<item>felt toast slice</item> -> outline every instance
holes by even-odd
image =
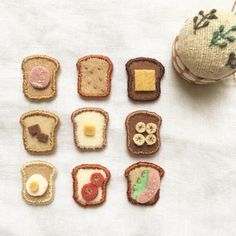
[[[151,101],[155,100],[159,97],[161,92],[160,83],[161,79],[164,74],[165,70],[164,66],[158,61],[155,59],[151,58],[139,57],[140,58],[136,58],[129,60],[126,64],[126,69],[128,77],[128,95],[130,99],[137,101]]]
[[[91,150],[95,150],[102,149],[106,146],[107,140],[107,129],[109,118],[109,117],[108,113],[101,109],[97,108],[90,108],[86,107],[88,108],[81,108],[77,110],[72,113],[71,118],[73,124],[74,132],[74,140],[75,144],[79,149],[88,151]]]
[[[108,169],[101,165],[95,164],[84,164],[77,166],[73,169],[72,173],[73,185],[73,199],[74,199],[76,203],[83,207],[88,207],[97,206],[102,204],[105,202],[107,189],[107,185],[110,178],[110,172]]]
[[[26,203],[28,204],[37,206],[50,204],[53,201],[54,197],[54,190],[55,192],[54,182],[56,174],[56,170],[54,166],[51,164],[47,162],[41,161],[31,161],[33,162],[28,162],[24,164],[21,170],[22,178],[22,196]],[[38,184],[38,189],[45,187],[41,185],[45,184],[39,181],[38,183],[30,180],[31,178],[35,176],[41,176],[47,183],[47,187],[42,195],[38,196],[34,196],[29,190],[27,185],[31,186],[31,191],[33,186],[33,185]],[[37,188],[33,190],[36,192]]]
[[[57,73],[60,67],[59,62],[55,59],[46,55],[34,55],[27,57],[22,61],[23,81],[23,92],[26,97],[31,100],[37,100],[35,101],[45,100],[53,98],[56,94],[56,79]],[[43,83],[47,80],[46,84]]]
[[[146,162],[138,162],[128,167],[125,171],[125,176],[127,179],[127,195],[128,199],[132,204],[143,205],[153,205],[159,200],[160,188],[160,184],[161,180],[165,173],[163,169],[159,166],[152,163]]]
[[[83,97],[93,98],[95,97],[100,98],[109,96],[111,88],[111,76],[113,68],[113,65],[111,61],[108,57],[100,55],[91,55],[80,58],[76,64],[78,72],[78,93]]]
[[[56,114],[46,111],[36,110],[34,110],[23,114],[20,119],[20,122],[22,126],[23,130],[23,141],[26,151],[32,154],[47,154],[51,153],[55,150],[56,142],[56,130],[58,126],[59,122],[59,118]]]
[[[140,110],[133,112],[127,116],[125,123],[126,127],[127,139],[127,147],[129,151],[131,154],[140,155],[150,155],[156,153],[159,149],[161,144],[160,135],[160,128],[162,121],[161,117],[157,114],[155,112],[151,112],[146,110]],[[153,133],[151,130],[151,126],[153,126]],[[140,123],[142,127],[137,127]]]

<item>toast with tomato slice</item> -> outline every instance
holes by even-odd
[[[110,178],[110,171],[106,168],[103,166],[96,164],[83,164],[78,166],[77,166],[73,169],[72,173],[73,185],[73,199],[74,199],[76,203],[83,207],[89,207],[96,206],[100,205],[105,202],[107,185]]]
[[[125,176],[127,179],[128,184],[127,193],[128,200],[133,204],[144,205],[154,205],[159,199],[160,190],[160,186],[161,180],[165,173],[163,169],[159,166],[152,163],[146,162],[138,162],[128,167],[125,171]]]

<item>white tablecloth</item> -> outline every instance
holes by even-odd
[[[1,135],[0,152],[0,236],[47,236],[110,235],[209,236],[229,236],[236,235],[236,137],[236,82],[228,81],[203,87],[191,85],[176,76],[171,63],[171,44],[186,18],[195,14],[201,9],[223,8],[227,10],[231,8],[234,0],[217,0],[213,1],[199,0],[155,0],[112,0],[108,1],[96,0],[58,0],[23,1],[0,0],[0,113],[0,131]],[[21,62],[24,57],[37,53],[50,55],[58,59],[62,66],[58,78],[58,95],[53,101],[41,103],[29,102],[22,93],[22,81]],[[58,148],[55,154],[50,156],[31,156],[25,151],[22,142],[22,130],[18,120],[22,114],[33,109],[43,109],[51,111],[59,115],[61,122],[57,135]],[[139,109],[146,109],[156,112],[162,116],[161,139],[163,145],[156,156],[149,158],[134,158],[129,155],[126,148],[125,118],[129,113]],[[127,96],[127,78],[125,68],[126,61],[137,56],[157,57],[165,66],[166,72],[161,84],[162,93],[159,100],[148,103],[132,103]],[[105,101],[83,100],[77,95],[77,73],[75,65],[78,58],[89,54],[101,54],[108,55],[114,63],[114,68],[111,97]],[[105,109],[110,115],[107,147],[103,152],[80,153],[73,144],[71,113],[76,109],[85,106],[95,106]],[[112,177],[108,187],[107,201],[103,206],[93,209],[85,209],[78,206],[72,199],[72,184],[71,169],[80,163],[99,163],[110,169]],[[165,169],[166,174],[162,182],[160,200],[154,207],[141,207],[130,204],[126,197],[126,181],[124,177],[125,168],[139,160],[155,162]],[[33,160],[44,160],[53,163],[58,170],[55,199],[51,205],[44,207],[30,207],[21,199],[21,178],[20,169],[23,163]]]

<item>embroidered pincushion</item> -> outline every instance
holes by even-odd
[[[236,16],[233,12],[228,12],[218,9],[211,9],[213,10],[200,11],[194,16],[188,19],[187,20],[175,40],[173,44],[172,56],[173,64],[178,74],[185,79],[196,84],[206,84],[216,82],[223,79],[230,78],[234,78],[234,74],[236,70]]]

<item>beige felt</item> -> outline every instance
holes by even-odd
[[[218,29],[220,25],[224,25],[226,30],[230,28],[231,26],[236,25],[236,16],[232,13],[217,9],[216,16],[219,18],[217,19],[210,20],[210,24],[206,27],[200,29],[196,31],[196,35],[194,34],[193,25],[193,17],[189,18],[185,23],[178,36],[178,42],[176,47],[178,55],[185,66],[196,76],[208,79],[216,80],[232,74],[235,71],[229,67],[224,65],[227,63],[230,52],[236,51],[236,42],[232,43],[228,43],[227,47],[223,49],[217,46],[213,46],[209,47],[212,37],[212,33]],[[234,35],[236,38],[236,32],[232,31],[229,35]],[[203,12],[207,13],[211,10],[206,10]],[[196,15],[198,14],[196,11]]]
[[[24,144],[27,151],[39,153],[44,152],[49,152],[53,150],[55,145],[55,134],[57,123],[57,121],[54,116],[50,116],[47,112],[47,114],[42,113],[40,114],[36,114],[29,116],[27,116],[21,120],[21,122],[23,126]],[[50,137],[49,138],[47,143],[39,142],[36,136],[33,136],[29,133],[28,128],[29,127],[36,124],[37,124],[39,125],[42,133],[46,134]]]
[[[81,61],[81,70],[80,72],[82,76],[81,77],[81,92],[86,95],[96,96],[100,96],[105,95],[109,93],[109,81],[108,74],[109,64],[106,60],[99,58],[90,58],[85,60]]]
[[[135,186],[133,185],[136,184],[138,179],[139,179],[142,174],[143,171],[146,170],[147,170],[151,172],[155,172],[159,174],[160,174],[159,171],[154,168],[150,167],[137,167],[139,168],[135,168],[129,172],[129,178],[131,182],[131,186]]]
[[[98,194],[96,198],[90,201],[87,201],[82,197],[81,192],[82,187],[86,184],[91,183],[90,178],[90,176],[94,173],[101,173],[105,180],[107,177],[105,171],[104,171],[100,169],[80,169],[77,173],[77,180],[78,186],[77,184],[78,190],[78,200],[83,204],[87,204],[85,203],[89,202],[89,204],[93,204],[98,203],[101,201],[102,197],[102,188],[100,187],[98,187]]]
[[[56,172],[55,167],[49,163],[45,162],[37,161],[31,161],[33,162],[26,163],[21,170],[23,179],[22,194],[22,195],[24,199],[28,204],[37,205],[43,205],[48,204],[53,200],[54,194],[54,179]],[[42,196],[34,197],[27,193],[26,188],[26,183],[30,176],[34,175],[32,174],[39,174],[43,176],[48,182],[48,186],[47,190]]]
[[[56,60],[46,56],[35,55],[24,60],[23,59],[22,66],[24,76],[23,89],[26,96],[31,99],[36,99],[50,98],[54,96],[56,91],[56,73],[59,68],[59,64]],[[32,87],[29,81],[29,78],[31,70],[35,67],[40,65],[44,67],[49,71],[50,77],[50,82],[48,86],[46,88],[42,89],[37,89]]]
[[[76,124],[77,129],[76,129],[75,133],[78,144],[81,148],[100,148],[103,146],[104,140],[104,132],[106,132],[106,120],[104,116],[101,112],[93,111],[85,111],[81,113],[80,113],[75,116],[74,121]],[[95,131],[94,136],[86,136],[84,132],[84,127],[87,125],[91,125],[95,127]]]

